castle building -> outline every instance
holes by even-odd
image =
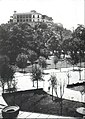
[[[53,17],[48,17],[47,15],[43,15],[39,13],[38,13],[34,10],[29,11],[31,12],[25,13],[17,13],[15,10],[13,16],[11,16],[11,18],[9,22],[14,23],[28,23],[32,25],[39,22],[44,22],[51,23],[53,19],[51,18]]]

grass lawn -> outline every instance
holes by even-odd
[[[11,93],[10,94],[8,93],[3,94],[3,96],[8,105],[13,105],[15,104],[20,106],[20,110],[24,111],[35,112],[47,114],[61,115],[61,111],[60,100],[59,98],[54,97],[54,101],[52,101],[52,97],[53,96],[49,95],[41,89],[37,90],[33,90],[23,91]],[[70,100],[63,99],[62,102],[63,106],[62,115],[65,116],[71,116],[78,117],[82,116],[77,113],[76,112],[76,108],[84,106],[82,107],[85,107],[85,104],[83,103],[78,102],[74,101],[70,101]]]

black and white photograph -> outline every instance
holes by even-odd
[[[36,118],[65,119],[85,119],[85,0],[0,0],[0,119],[29,119],[33,118],[38,119]]]

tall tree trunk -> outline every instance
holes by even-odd
[[[4,82],[2,85],[2,90],[4,94]]]
[[[79,71],[80,69],[79,74],[79,80],[81,80],[81,58],[80,60],[80,66]]]
[[[9,94],[11,92],[10,88],[11,90],[11,86],[12,82],[10,81],[7,82],[8,90]]]
[[[80,66],[79,71],[80,69],[79,74],[79,80],[81,80],[81,51],[80,53]]]
[[[15,92],[13,93],[14,95],[14,102],[13,100],[14,105],[16,105],[15,102]]]
[[[9,81],[7,83],[8,87],[8,91],[10,94],[10,86]]]
[[[61,60],[60,71],[61,72],[62,61]]]
[[[56,68],[56,63],[55,65],[55,70]]]
[[[37,80],[37,90],[38,88],[38,78]]]
[[[79,73],[79,80],[81,80],[81,69],[78,70],[80,70]]]
[[[34,86],[34,79],[33,81],[33,88]]]
[[[61,100],[60,104],[61,106],[60,105],[61,109],[61,117],[62,115],[62,97],[61,95]]]
[[[54,87],[56,95],[58,98],[57,87],[56,88]]]
[[[74,63],[73,65],[73,72],[74,70]]]
[[[53,99],[53,85],[52,87],[52,101]]]
[[[85,61],[84,63],[84,81],[85,79]]]
[[[66,60],[66,69],[67,67],[67,58]]]
[[[69,76],[68,78],[68,86],[69,84]]]

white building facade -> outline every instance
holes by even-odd
[[[44,22],[51,23],[53,19],[52,18],[45,15],[43,15],[39,13],[38,13],[34,10],[29,11],[31,12],[25,13],[17,13],[15,10],[14,13],[11,19],[10,18],[10,22],[17,23],[27,23],[31,24],[40,22]]]

